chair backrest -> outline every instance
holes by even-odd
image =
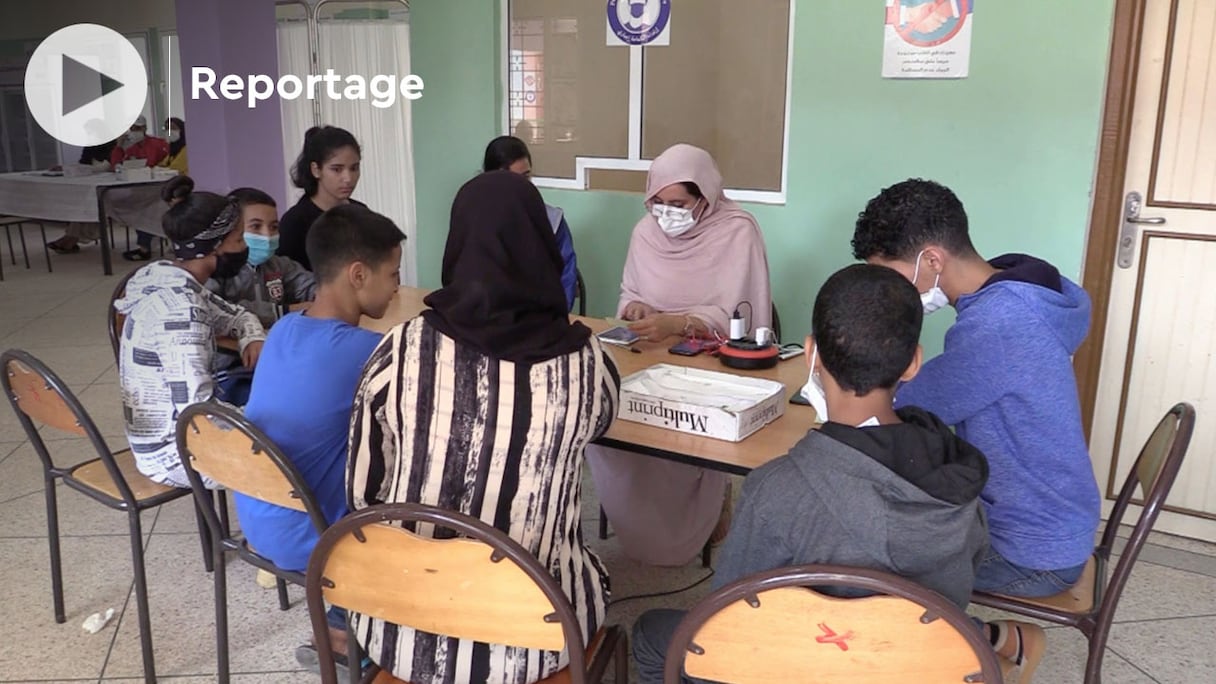
[[[138,270],[136,269],[127,274],[120,279],[111,295],[107,308],[107,324],[109,337],[116,364],[119,359],[121,337],[126,316],[115,309],[114,303],[125,295],[126,287],[129,281]]]
[[[587,298],[585,282],[580,271],[576,269],[576,281],[578,305],[578,315],[582,316],[586,316],[587,307],[586,298]]]
[[[719,589],[698,603],[679,624],[666,655],[665,683],[679,684],[682,668],[689,676],[734,684],[778,682],[815,684],[889,682],[1002,682],[996,655],[982,634],[958,607],[939,595],[905,579],[877,571],[834,566],[808,565],[757,573]],[[848,599],[830,597],[808,588],[828,586],[863,590],[878,595]]]
[[[504,533],[470,516],[421,504],[388,504],[370,507],[343,518],[324,532],[310,559],[305,588],[325,684],[335,684],[325,614],[325,601],[371,618],[436,634],[480,642],[569,653],[571,683],[582,684],[585,680],[584,641],[575,612],[559,585],[534,556]],[[452,530],[463,537],[440,539],[419,536],[400,525],[419,523]]]
[[[1099,611],[1108,613],[1107,620],[1112,617],[1123,588],[1134,564],[1165,503],[1179,472],[1193,433],[1196,414],[1192,405],[1180,402],[1168,411],[1151,434],[1142,448],[1126,479],[1109,517],[1097,554],[1105,561],[1109,559],[1123,518],[1138,488],[1142,492],[1141,509],[1139,516],[1120,558],[1105,587],[1099,586],[1095,589],[1100,599]]]
[[[307,513],[319,535],[326,527],[326,521],[309,486],[292,463],[273,442],[238,409],[229,405],[212,401],[190,405],[178,417],[176,435],[179,455],[196,493],[206,493],[199,475],[204,476],[227,489],[264,502]]]
[[[779,342],[786,342],[782,337],[782,329],[779,314],[775,302],[772,304],[771,315],[771,328]]]
[[[53,461],[37,426],[42,425],[73,436],[88,438],[113,479],[117,490],[128,503],[134,503],[135,498],[97,427],[79,400],[63,381],[46,365],[28,352],[11,348],[0,356],[0,383],[28,437],[47,470],[62,474]]]

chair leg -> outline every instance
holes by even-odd
[[[1092,633],[1088,635],[1088,652],[1084,684],[1101,684],[1101,672],[1105,650],[1105,645],[1109,636],[1110,624],[1113,619],[1113,613],[1105,619],[1099,619]]]
[[[223,546],[214,538],[209,545],[212,549],[212,560],[214,568],[215,605],[216,617],[217,679],[219,684],[229,684],[230,677],[228,616],[226,592],[226,561]]]
[[[156,684],[157,678],[155,673],[154,656],[147,586],[142,534],[139,511],[129,511],[130,536],[138,614],[139,628],[144,670],[144,679],[147,684]]]
[[[44,256],[47,265],[48,273],[52,273],[53,271],[51,259],[49,255],[49,248],[45,230],[45,224],[40,223],[39,225],[44,249]]]
[[[232,533],[231,528],[228,501],[226,490],[217,488],[216,493],[217,507],[219,512],[219,516],[223,531],[224,537],[231,537]]]
[[[18,232],[23,252],[24,263],[27,270],[31,268],[29,258],[28,251],[24,235],[24,223],[18,225]]]
[[[207,572],[214,572],[214,562],[211,537],[204,519],[204,515],[197,501],[192,496],[191,500],[194,504],[197,523],[199,531],[204,567]]]
[[[286,611],[290,609],[290,605],[289,600],[286,581],[282,578],[276,577],[276,585],[279,602],[280,611]]]
[[[57,505],[57,495],[54,479],[47,477],[45,481],[45,495],[47,511],[48,533],[54,612],[56,623],[63,624],[66,620],[64,603],[59,525]]]
[[[12,265],[16,265],[17,263],[16,256],[12,239],[11,231],[12,225],[6,225],[5,228],[7,241]]]
[[[608,522],[604,508],[600,506],[599,528],[598,533],[599,539],[604,540],[608,539]]]
[[[360,648],[353,627],[350,622],[348,613],[347,622],[347,659],[350,684],[361,684],[363,677],[361,663]]]
[[[622,633],[620,638],[617,642],[615,656],[614,684],[628,684],[629,680],[629,668],[628,637],[624,628],[622,628]]]

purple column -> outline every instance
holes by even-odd
[[[276,199],[281,210],[286,210],[284,157],[279,103],[276,97],[261,101],[251,110],[245,100],[210,99],[205,93],[193,100],[191,67],[206,66],[216,71],[216,93],[219,81],[227,74],[239,75],[247,85],[250,74],[264,74],[277,81],[279,75],[274,0],[176,0],[177,29],[182,65],[185,119],[187,123],[190,173],[201,189],[224,192],[236,187],[249,186],[260,188]]]

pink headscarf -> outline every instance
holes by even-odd
[[[739,308],[751,327],[771,326],[771,294],[766,253],[762,235],[753,216],[723,194],[723,179],[712,158],[705,150],[686,144],[677,144],[668,149],[653,161],[648,175],[645,201],[648,207],[658,192],[675,183],[692,182],[699,188],[707,204],[694,227],[678,237],[668,237],[648,212],[634,228],[622,279],[618,316],[622,315],[626,306],[635,301],[647,304],[661,312],[693,315],[725,336],[729,331],[729,318],[742,302],[749,302],[755,311]]]

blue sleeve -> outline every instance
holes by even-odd
[[[573,309],[574,303],[577,296],[577,258],[575,253],[571,231],[564,217],[556,233],[556,237],[564,265],[561,279],[567,298],[568,308]]]
[[[956,426],[993,403],[1003,395],[1001,374],[1011,372],[1006,354],[1002,331],[985,319],[961,320],[947,332],[944,352],[925,363],[915,378],[899,387],[896,397],[896,407],[917,406],[937,415],[946,424]]]

